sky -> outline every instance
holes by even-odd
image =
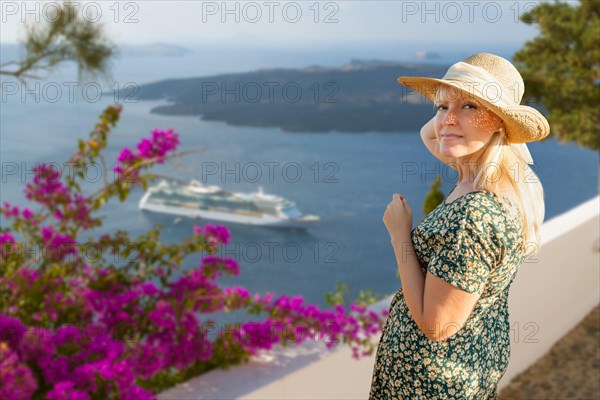
[[[213,44],[259,45],[277,47],[322,47],[350,44],[354,45],[395,42],[402,43],[441,43],[449,45],[471,43],[496,45],[501,44],[521,44],[537,35],[537,27],[526,25],[518,20],[518,16],[539,2],[533,1],[357,1],[350,0],[336,1],[203,1],[190,0],[186,1],[78,1],[80,17],[104,26],[109,38],[120,44],[144,44],[157,42],[186,46]],[[54,18],[58,3],[51,1],[2,1],[0,7],[2,21],[0,43],[15,43],[24,37],[26,25],[46,22]]]

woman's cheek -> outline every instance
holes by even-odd
[[[473,115],[470,120],[470,124],[474,127],[482,131],[487,132],[494,132],[498,130],[501,125],[499,123],[500,121],[494,114],[494,118],[485,112],[477,112],[476,115]]]

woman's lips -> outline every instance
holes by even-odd
[[[459,139],[463,136],[455,135],[443,135],[442,138],[442,140],[446,141],[457,140],[455,139]]]

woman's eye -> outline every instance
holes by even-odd
[[[438,105],[435,107],[437,111],[442,110],[447,108],[443,105]]]
[[[477,106],[475,104],[469,103],[467,104],[465,104],[464,108],[475,109],[477,109]]]

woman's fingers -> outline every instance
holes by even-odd
[[[404,196],[403,196],[399,194],[394,194],[393,197],[393,201],[398,201],[402,203],[406,200],[405,199]]]
[[[392,202],[398,202],[404,206],[406,206],[408,205],[407,201],[405,197],[399,194],[395,194],[394,193]]]

